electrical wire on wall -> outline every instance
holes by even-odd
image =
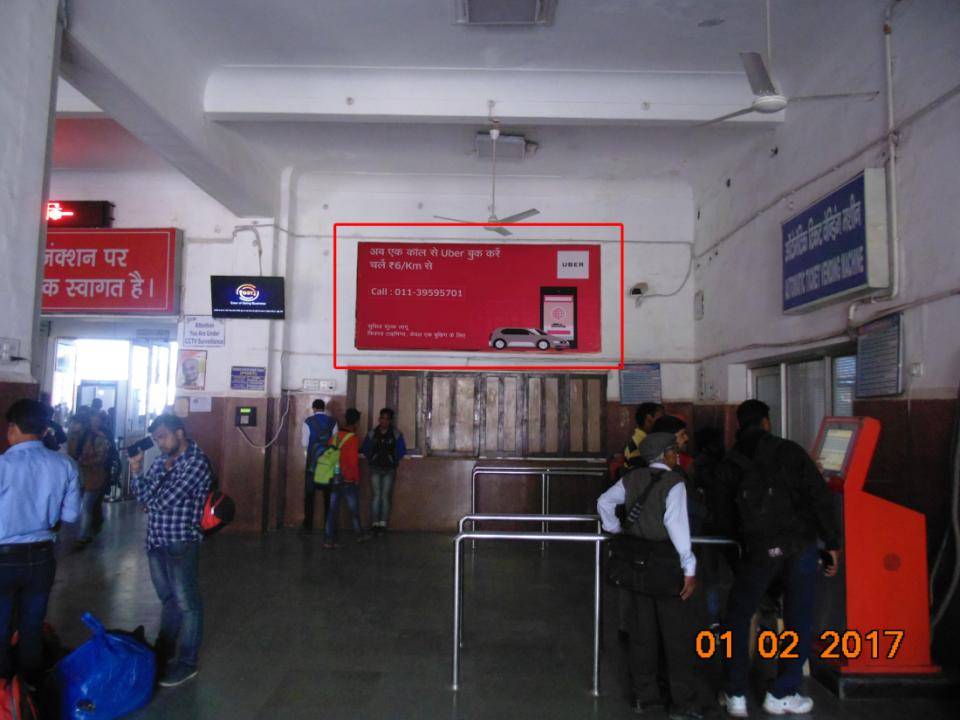
[[[248,444],[255,449],[262,450],[268,449],[276,443],[284,429],[285,424],[287,419],[290,407],[290,401],[291,391],[287,389],[282,390],[286,395],[286,402],[277,431],[273,437],[266,444],[262,445],[254,443],[246,434],[241,426],[235,426],[237,430]]]
[[[243,231],[251,231],[255,236],[255,240],[253,241],[253,245],[257,250],[258,260],[259,276],[263,277],[263,268],[262,264],[263,248],[259,228],[268,226],[243,225],[235,227],[232,234],[233,239],[235,240],[238,234]]]

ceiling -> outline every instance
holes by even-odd
[[[238,122],[219,122],[204,116],[203,87],[230,65],[289,69],[299,66],[349,67],[355,69],[438,68],[469,71],[526,71],[565,70],[604,73],[677,73],[678,85],[697,72],[709,83],[710,74],[722,74],[749,92],[739,57],[740,51],[764,50],[763,0],[559,0],[555,23],[548,27],[520,28],[463,27],[454,24],[452,0],[163,0],[71,0],[66,48],[82,46],[94,60],[71,58],[74,69],[67,75],[109,112],[99,115],[80,94],[63,90],[53,155],[55,169],[160,169],[175,166],[233,210],[242,203],[225,201],[217,191],[243,162],[238,149],[275,173],[292,164],[303,171],[484,174],[488,167],[474,156],[474,134],[485,129],[483,114],[455,123],[431,118],[368,122],[330,114],[324,122],[278,121],[253,115]],[[695,158],[770,134],[770,126],[744,127],[737,122],[703,129],[686,125],[590,124],[557,117],[508,126],[540,144],[540,152],[524,162],[504,166],[504,174],[625,179],[683,174]],[[845,0],[842,8],[832,0],[771,0],[775,75],[785,94],[810,90],[805,73],[813,52],[808,38],[823,31],[824,17],[850,35],[876,34],[874,18],[881,15],[885,0]],[[214,170],[206,180],[181,158],[209,153]],[[864,83],[874,84],[872,59],[864,59]],[[821,76],[812,78],[820,92],[837,91]],[[163,63],[150,56],[150,48],[164,48]],[[123,92],[110,92],[99,72]],[[185,151],[170,152],[175,143],[185,143]]]
[[[198,48],[197,59],[206,70],[229,64],[334,65],[471,68],[536,68],[617,70],[740,71],[737,52],[747,47],[756,48],[763,42],[761,15],[762,3],[758,0],[559,0],[554,25],[547,27],[519,28],[464,27],[453,24],[453,0],[236,0],[227,3],[190,0],[164,0],[164,12],[179,33]],[[701,21],[720,19],[725,22],[713,27],[699,27]],[[821,1],[804,0],[801,5],[822,5]]]

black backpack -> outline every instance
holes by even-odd
[[[797,510],[794,497],[783,471],[780,459],[783,440],[771,437],[758,447],[753,460],[734,448],[727,453],[726,461],[733,464],[738,472],[735,500],[739,532],[749,544],[761,542],[775,543],[792,535],[796,524]]]

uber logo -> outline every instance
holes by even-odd
[[[557,256],[557,279],[589,279],[589,251],[558,251]]]

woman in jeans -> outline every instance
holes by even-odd
[[[391,506],[392,491],[398,465],[406,453],[405,442],[402,433],[393,426],[394,412],[391,408],[382,408],[379,414],[378,425],[370,431],[364,441],[361,451],[368,461],[370,467],[372,492],[371,522],[373,533],[386,532]]]

